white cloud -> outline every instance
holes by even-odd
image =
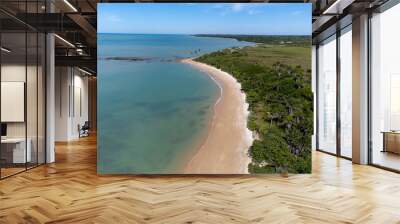
[[[261,13],[263,11],[257,10],[256,9],[257,7],[262,6],[262,4],[252,3],[237,3],[229,4],[219,3],[221,4],[216,4],[211,7],[212,9],[216,10],[220,10],[220,13],[218,13],[222,16],[233,13],[245,13],[249,15],[253,15]]]
[[[232,6],[232,11],[235,12],[239,12],[243,10],[244,9],[244,5],[241,3],[234,3]]]

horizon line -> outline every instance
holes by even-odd
[[[247,36],[313,36],[310,34],[234,34],[226,33],[222,34],[212,33],[196,33],[192,34],[184,33],[128,33],[106,32],[97,32],[97,34],[124,34],[143,35],[235,35],[240,36],[238,35]]]

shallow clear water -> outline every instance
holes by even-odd
[[[188,65],[171,59],[189,57],[230,47],[251,45],[251,43],[237,41],[232,39],[218,38],[195,37],[186,35],[143,35],[121,34],[98,34],[98,168],[98,172],[103,174],[112,173],[134,173],[138,174],[147,173],[182,173],[182,169],[196,150],[200,139],[203,135],[209,123],[214,104],[219,95],[219,87],[206,75]],[[141,61],[102,60],[106,57],[116,56],[152,58],[155,60]]]

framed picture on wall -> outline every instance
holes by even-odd
[[[98,174],[237,174],[260,173],[311,173],[311,137],[313,130],[313,96],[311,90],[311,4],[221,3],[189,4],[113,4],[105,3],[98,6]]]

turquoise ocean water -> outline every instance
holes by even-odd
[[[98,145],[97,168],[99,174],[160,174],[181,173],[184,166],[196,151],[201,139],[207,129],[213,109],[213,105],[219,96],[220,92],[219,88],[213,80],[206,75],[186,64],[181,63],[175,59],[191,57],[231,47],[253,45],[250,43],[224,38],[195,37],[188,35],[113,34],[98,34]],[[133,57],[146,59],[142,61],[116,60],[105,60],[111,57]]]

